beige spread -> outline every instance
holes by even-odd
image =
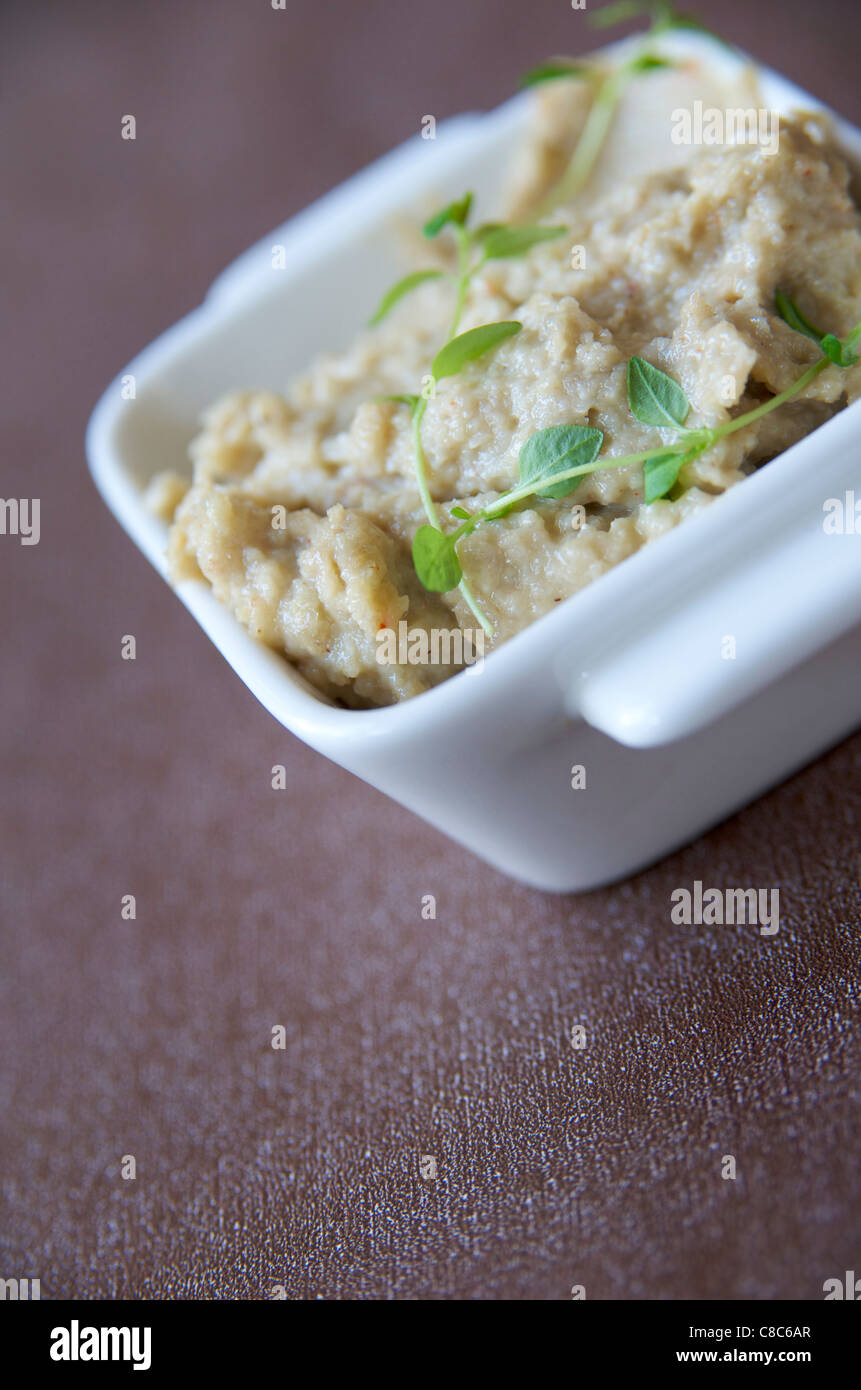
[[[489,357],[438,385],[422,426],[432,494],[441,507],[485,505],[517,481],[518,451],[533,432],[562,423],[597,426],[605,432],[604,454],[621,456],[657,446],[663,436],[630,415],[625,364],[636,353],[678,378],[693,405],[689,424],[715,426],[789,386],[818,355],[817,346],[785,325],[773,311],[775,288],[784,286],[813,320],[842,335],[861,317],[861,220],[848,192],[848,174],[820,119],[781,124],[778,154],[750,146],[696,150],[675,168],[630,177],[553,213],[571,233],[533,249],[525,259],[489,263],[470,289],[461,330],[497,320],[519,319],[524,329]],[[409,408],[373,397],[417,390],[446,334],[452,310],[451,285],[438,281],[411,295],[379,328],[361,332],[346,352],[320,359],[281,393],[246,388],[214,404],[192,446],[193,482],[162,474],[150,487],[150,505],[171,522],[169,549],[174,577],[201,575],[253,635],[282,653],[323,693],[353,706],[386,704],[420,693],[453,673],[452,665],[379,662],[379,632],[386,628],[475,628],[475,621],[458,590],[441,596],[424,591],[411,564],[411,538],[425,519],[416,488]],[[595,473],[562,501],[531,501],[499,523],[482,527],[460,546],[463,566],[499,644],[675,525],[824,421],[861,390],[859,371],[825,370],[804,397],[723,441],[687,468],[672,499],[645,505],[641,467]],[[547,192],[580,99],[549,90],[537,103],[540,123],[518,165],[517,214]]]

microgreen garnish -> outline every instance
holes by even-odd
[[[452,202],[440,210],[426,222],[422,230],[425,238],[433,239],[448,225],[452,225],[462,227],[466,225],[470,214],[473,200],[473,193],[467,193],[460,199]]]
[[[519,454],[519,475],[521,484],[530,484],[550,480],[568,469],[592,464],[600,452],[603,442],[603,432],[594,428],[565,425],[558,425],[536,432],[524,445]],[[536,493],[538,497],[560,499],[575,489],[581,480],[578,476],[543,487]]]
[[[644,462],[645,502],[650,504],[666,496],[677,483],[682,466],[695,455],[686,456],[677,452],[667,452],[655,455]]]
[[[463,578],[463,573],[452,536],[437,529],[432,525],[426,524],[418,528],[413,543],[413,560],[417,575],[425,588],[432,592],[445,593],[458,587]]]
[[[714,428],[689,431],[684,426],[691,406],[681,386],[665,373],[636,356],[628,363],[628,390],[630,411],[643,423],[680,430],[678,445],[674,448],[658,450],[644,462],[645,499],[648,504],[666,495],[676,486],[682,467],[711,448],[715,443],[762,418],[800,394],[829,364],[844,368],[853,366],[861,360],[854,350],[861,338],[861,322],[842,340],[815,328],[785,291],[778,289],[775,300],[778,313],[790,327],[817,342],[823,355],[788,388],[761,405]]]
[[[404,404],[413,409],[420,399],[417,395],[403,393],[405,394],[392,394],[376,396],[372,398],[374,403],[395,403]]]
[[[470,234],[470,240],[471,244],[476,245],[482,244],[492,232],[505,228],[508,224],[497,222],[485,222],[474,229]]]
[[[718,33],[707,26],[696,16],[687,12],[680,11],[667,0],[656,0],[651,8],[653,16],[652,32],[658,34],[675,30],[686,30],[701,33],[734,53],[736,48]]]
[[[431,370],[432,378],[438,382],[458,374],[466,364],[484,356],[504,340],[520,332],[522,325],[514,320],[483,325],[468,331],[450,340],[435,357]]]
[[[676,29],[691,30],[703,33],[727,47],[731,47],[723,38],[705,25],[695,15],[678,10],[672,0],[618,0],[618,3],[611,3],[588,15],[588,21],[593,28],[607,28],[641,17],[651,18],[651,33],[661,33]]]
[[[651,8],[648,4],[642,3],[638,0],[615,0],[615,3],[610,3],[588,14],[588,23],[595,28],[606,28],[621,24],[648,13]]]
[[[557,60],[551,59],[536,66],[521,76],[518,84],[523,88],[532,87],[550,81],[565,79],[587,78],[592,75],[593,70],[589,65],[566,59]]]
[[[816,342],[827,359],[836,365],[843,368],[853,366],[860,360],[854,349],[861,337],[861,325],[843,340],[831,333],[824,334],[809,321],[795,303],[785,291],[778,289],[775,296],[775,304],[780,317],[793,329],[804,334]]]
[[[823,336],[822,331],[811,324],[792,300],[782,289],[778,288],[775,297],[775,305],[780,316],[788,325],[796,331],[804,334],[820,344]]]
[[[835,364],[840,367],[849,367],[859,362],[859,356],[849,349],[846,344],[832,334],[827,334],[822,338],[821,347],[826,356]]]
[[[481,525],[501,520],[526,498],[560,499],[571,493],[587,475],[597,471],[643,465],[645,502],[649,505],[669,495],[677,485],[683,469],[723,439],[772,412],[802,392],[824,370],[836,360],[823,348],[823,357],[804,372],[788,389],[753,409],[718,426],[688,429],[685,424],[692,406],[678,381],[641,357],[630,358],[627,368],[628,403],[632,413],[643,424],[679,432],[676,443],[621,457],[600,458],[605,436],[601,430],[585,426],[559,425],[548,427],[531,436],[519,451],[519,482],[484,508],[471,513],[459,505],[450,508],[451,515],[462,522],[458,530],[445,535],[429,525],[419,528],[412,552],[417,573],[425,588],[444,593],[462,574],[456,545]],[[842,341],[829,334],[821,338],[821,345],[831,336],[840,349],[841,366],[852,366],[859,360],[853,349],[861,340],[861,323]],[[804,325],[797,330],[807,333],[810,326],[786,295],[781,295],[782,316]]]
[[[456,585],[455,575],[462,575],[456,549],[457,543],[483,523],[500,520],[521,501],[531,496],[543,498],[561,498],[575,489],[584,476],[598,467],[614,466],[610,464],[595,464],[604,440],[603,431],[587,427],[562,425],[547,428],[531,436],[519,451],[519,483],[487,507],[472,513],[458,506],[451,508],[451,513],[463,523],[456,532],[444,534],[429,526],[420,526],[413,543],[413,560],[418,577],[425,587],[435,592],[444,592]]]
[[[680,385],[672,378],[639,356],[629,360],[627,381],[630,409],[637,419],[645,424],[666,428],[683,428],[690,409],[690,403]]]
[[[653,71],[659,69],[670,69],[676,66],[671,60],[647,52],[638,55],[631,59],[627,67],[631,74]]]
[[[566,171],[541,202],[539,212],[543,214],[574,200],[588,183],[604,145],[625,89],[630,81],[639,74],[674,66],[671,61],[643,51],[635,55],[619,66],[605,73],[602,77],[578,141]]]
[[[371,323],[378,325],[405,295],[431,279],[449,279],[456,287],[456,303],[447,339],[434,358],[429,375],[431,386],[459,374],[467,365],[480,361],[505,341],[521,331],[522,325],[514,320],[487,324],[459,333],[469,283],[488,262],[526,255],[536,245],[566,234],[568,227],[535,225],[514,227],[495,222],[483,223],[470,232],[468,225],[473,203],[473,193],[467,193],[435,213],[423,226],[424,237],[432,240],[448,227],[454,236],[457,255],[457,270],[449,275],[439,270],[420,270],[403,277],[383,297]],[[425,390],[419,395],[400,395],[377,398],[407,405],[411,411],[416,480],[428,523],[418,529],[413,550],[415,569],[425,587],[440,593],[459,587],[470,609],[489,637],[493,629],[476,602],[456,554],[454,540],[444,533],[430,489],[422,436],[422,425],[432,391]],[[473,517],[462,509],[449,509],[463,525],[455,537],[462,535],[465,527],[474,528]]]
[[[619,0],[589,14],[589,23],[595,28],[608,28],[635,18],[646,17],[651,21],[642,46],[619,66],[602,72],[597,65],[564,58],[551,59],[527,72],[521,80],[521,86],[534,86],[552,80],[598,78],[597,90],[579,139],[566,171],[541,202],[539,211],[545,213],[575,199],[589,182],[628,83],[638,75],[677,66],[674,60],[647,47],[650,39],[678,29],[699,31],[727,47],[733,47],[691,15],[678,10],[670,0]]]
[[[518,483],[485,507],[471,513],[459,504],[449,507],[450,515],[462,523],[455,532],[442,532],[434,508],[432,521],[418,529],[412,550],[415,568],[422,585],[434,592],[444,592],[466,583],[456,546],[483,524],[501,521],[525,499],[561,499],[573,492],[584,478],[595,471],[643,465],[645,502],[649,505],[669,495],[678,484],[683,469],[723,439],[772,412],[802,392],[828,365],[852,366],[860,360],[854,349],[861,339],[861,323],[843,340],[817,332],[785,292],[780,291],[775,304],[787,324],[817,341],[823,354],[819,361],[807,368],[789,388],[753,409],[716,427],[690,429],[685,425],[692,407],[683,388],[673,377],[637,355],[627,363],[628,404],[633,416],[645,425],[677,431],[677,441],[627,456],[600,458],[605,436],[600,429],[568,424],[553,425],[532,435],[520,449]],[[453,338],[439,353],[432,368],[435,381],[457,373],[521,327],[515,322],[486,325]],[[427,401],[421,397],[414,406],[414,426],[421,460],[420,424]]]
[[[685,423],[690,413],[691,405],[682,387],[676,380],[641,357],[635,356],[629,360],[627,368],[628,401],[631,412],[641,423],[663,429],[674,429],[679,432],[679,440],[675,447],[660,446],[643,460],[645,503],[650,504],[668,495],[676,485],[683,467],[711,447],[717,436],[717,431],[706,430],[694,431],[687,429]]]
[[[568,227],[554,226],[503,226],[492,227],[481,239],[485,260],[509,259],[526,254],[533,246],[556,238],[568,231]]]
[[[374,326],[380,323],[400,300],[405,295],[426,282],[441,278],[444,273],[440,270],[429,269],[414,272],[404,277],[393,286],[383,297],[374,315],[369,321],[369,326]]]

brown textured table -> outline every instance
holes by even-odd
[[[590,42],[567,0],[287,3],[53,3],[5,5],[0,60],[1,183],[6,199],[2,495],[42,498],[41,544],[0,537],[2,653],[2,1277],[41,1277],[43,1297],[262,1298],[280,1284],[291,1298],[567,1298],[576,1283],[592,1298],[821,1298],[823,1279],[861,1265],[857,1164],[859,1129],[859,736],[683,852],[627,884],[579,897],[550,897],[512,884],[285,734],[251,697],[105,511],[84,472],[82,430],[97,393],[135,351],[200,300],[214,275],[249,242],[436,115],[489,106],[504,98],[527,62]],[[861,32],[857,3],[710,1],[700,12],[735,40],[861,120],[855,53]],[[780,886],[784,928],[772,943],[747,928],[677,927],[667,920],[670,889],[693,881]],[[273,793],[268,770],[285,762],[290,789]],[[568,1038],[573,1022],[587,1026],[588,1047],[575,1053]],[[124,113],[137,116],[136,143],[118,139]],[[124,633],[137,635],[137,661],[119,660]],[[437,895],[437,921],[421,920],[424,893]],[[121,920],[121,897],[136,895],[137,920]],[[720,1179],[725,1153],[737,1156],[737,1180]],[[420,1155],[436,1158],[436,1180],[419,1175]],[[137,1159],[133,1182],[119,1173],[124,1154]],[[275,1025],[286,1031],[283,1051],[269,1045]]]

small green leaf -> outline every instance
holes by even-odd
[[[775,297],[775,303],[778,314],[792,329],[806,335],[822,347],[823,336],[822,332],[811,324],[791,298],[783,290],[777,289]]]
[[[675,380],[640,357],[634,356],[628,363],[627,383],[630,409],[637,419],[646,424],[664,428],[669,427],[682,428],[690,410],[690,404],[682,388]]]
[[[650,6],[637,0],[616,0],[616,2],[604,6],[600,9],[588,14],[588,21],[591,26],[597,28],[606,28],[620,24],[649,12]]]
[[[432,269],[417,271],[407,275],[390,288],[383,297],[374,315],[369,321],[369,326],[375,326],[381,322],[391,310],[403,297],[414,289],[429,281],[442,278],[443,274],[441,270]]]
[[[732,50],[733,46],[699,20],[696,16],[679,11],[671,0],[617,0],[617,3],[606,5],[589,16],[589,22],[593,27],[604,28],[613,26],[643,15],[649,15],[652,21],[650,31],[653,35],[676,30],[693,30],[704,34]]]
[[[371,398],[373,403],[383,404],[384,403],[394,403],[407,405],[410,409],[414,409],[419,402],[420,397],[416,395],[404,394],[394,394],[390,395],[382,395]]]
[[[475,244],[480,244],[484,242],[491,233],[503,228],[508,224],[496,222],[487,222],[479,225],[471,234],[471,241]]]
[[[551,59],[531,69],[520,78],[519,83],[521,88],[532,87],[550,81],[562,79],[583,79],[593,76],[593,71],[589,66],[569,60],[555,60]]]
[[[692,31],[705,35],[731,52],[736,52],[734,45],[699,20],[696,16],[676,11],[673,6],[658,7],[658,14],[650,32],[657,34],[671,32],[675,30]]]
[[[854,349],[861,341],[861,322],[858,322],[850,332],[845,340],[845,346],[850,351],[854,351]]]
[[[676,484],[682,467],[688,460],[688,456],[678,453],[665,453],[647,460],[644,465],[645,501],[649,504],[667,495]]]
[[[844,368],[855,365],[860,360],[858,355],[852,349],[833,334],[827,334],[822,339],[820,345],[825,355],[835,364]]]
[[[454,506],[450,508],[450,514],[460,520],[471,520],[471,514],[463,508],[459,506]]]
[[[452,202],[440,210],[426,222],[423,228],[423,235],[429,239],[435,238],[445,226],[450,224],[465,226],[471,210],[473,199],[473,195],[470,191],[460,199]]]
[[[837,365],[844,368],[855,365],[861,358],[853,351],[858,336],[853,332],[844,342],[832,333],[823,335],[806,317],[790,297],[779,288],[775,296],[776,308],[781,317],[790,327],[814,340],[827,358]]]
[[[462,569],[451,537],[429,525],[423,525],[418,530],[414,539],[412,550],[414,566],[419,579],[425,588],[432,592],[444,593],[456,588],[462,579]]]
[[[515,321],[504,321],[481,326],[466,332],[453,339],[441,349],[434,360],[431,370],[433,378],[438,381],[458,374],[467,363],[483,356],[503,341],[521,331],[522,324]]]
[[[569,231],[569,227],[561,226],[550,227],[536,226],[503,226],[489,232],[484,241],[484,255],[487,260],[512,258],[524,255],[537,244],[555,239]]]
[[[648,72],[658,69],[673,69],[678,65],[667,59],[648,53],[643,53],[634,58],[626,65],[629,72],[634,73]]]
[[[603,444],[604,436],[601,430],[583,426],[559,425],[539,431],[527,440],[519,453],[519,476],[521,485],[539,480],[548,479],[574,468],[588,466],[597,459]],[[536,495],[543,498],[562,498],[579,486],[582,477],[565,479],[560,483],[537,490]]]

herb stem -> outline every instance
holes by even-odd
[[[421,427],[428,402],[427,396],[422,396],[413,413],[413,431],[416,478],[421,499],[429,524],[438,531],[442,530],[436,506],[431,496],[427,476],[427,462],[422,440]],[[462,577],[458,587],[467,605],[487,636],[492,639],[494,628],[480,608],[465,577]]]
[[[599,459],[591,464],[553,473],[552,480],[553,485],[585,476],[604,469],[625,467],[646,462],[650,458],[675,453],[682,455],[687,452],[687,445],[670,445],[626,456]],[[480,514],[481,519],[493,520],[496,514],[540,491],[547,486],[547,479],[517,487],[504,494]],[[470,523],[465,523],[465,527],[470,527]]]
[[[831,364],[828,358],[824,358],[807,369],[799,379],[783,392],[756,408],[723,425],[704,432],[701,444],[692,451],[690,440],[614,458],[601,458],[592,463],[553,473],[553,485],[584,477],[595,472],[641,464],[655,458],[673,455],[696,457],[705,452],[721,439],[755,422],[795,397]],[[473,514],[451,537],[455,542],[472,533],[480,523],[494,520],[514,505],[531,496],[539,494],[546,485],[546,480],[538,480],[510,489],[487,507]],[[687,435],[696,434],[696,430],[687,430]],[[861,323],[856,332],[861,339]]]
[[[467,291],[472,275],[469,265],[470,244],[469,236],[464,227],[458,225],[455,229],[457,240],[458,263],[457,288],[457,296],[454,314],[448,337],[449,342],[457,335],[465,305]]]
[[[832,363],[826,356],[807,369],[799,379],[788,388],[760,406],[714,429],[713,434],[715,440],[726,437],[765,416],[795,397],[813,381],[817,376]]]
[[[427,406],[427,397],[423,395],[413,411],[413,433],[417,483],[422,503],[429,522],[436,530],[442,530],[436,508],[430,493],[427,476],[427,463],[422,441],[421,426]]]
[[[861,340],[861,320],[851,331],[845,341],[845,346],[852,352]]]
[[[468,607],[488,638],[492,638],[494,634],[494,627],[482,611],[475,598],[465,575],[459,583],[458,587]]]
[[[609,131],[622,93],[631,75],[630,68],[626,65],[607,73],[601,82],[569,165],[566,171],[542,202],[539,210],[542,215],[574,199],[588,183]]]

